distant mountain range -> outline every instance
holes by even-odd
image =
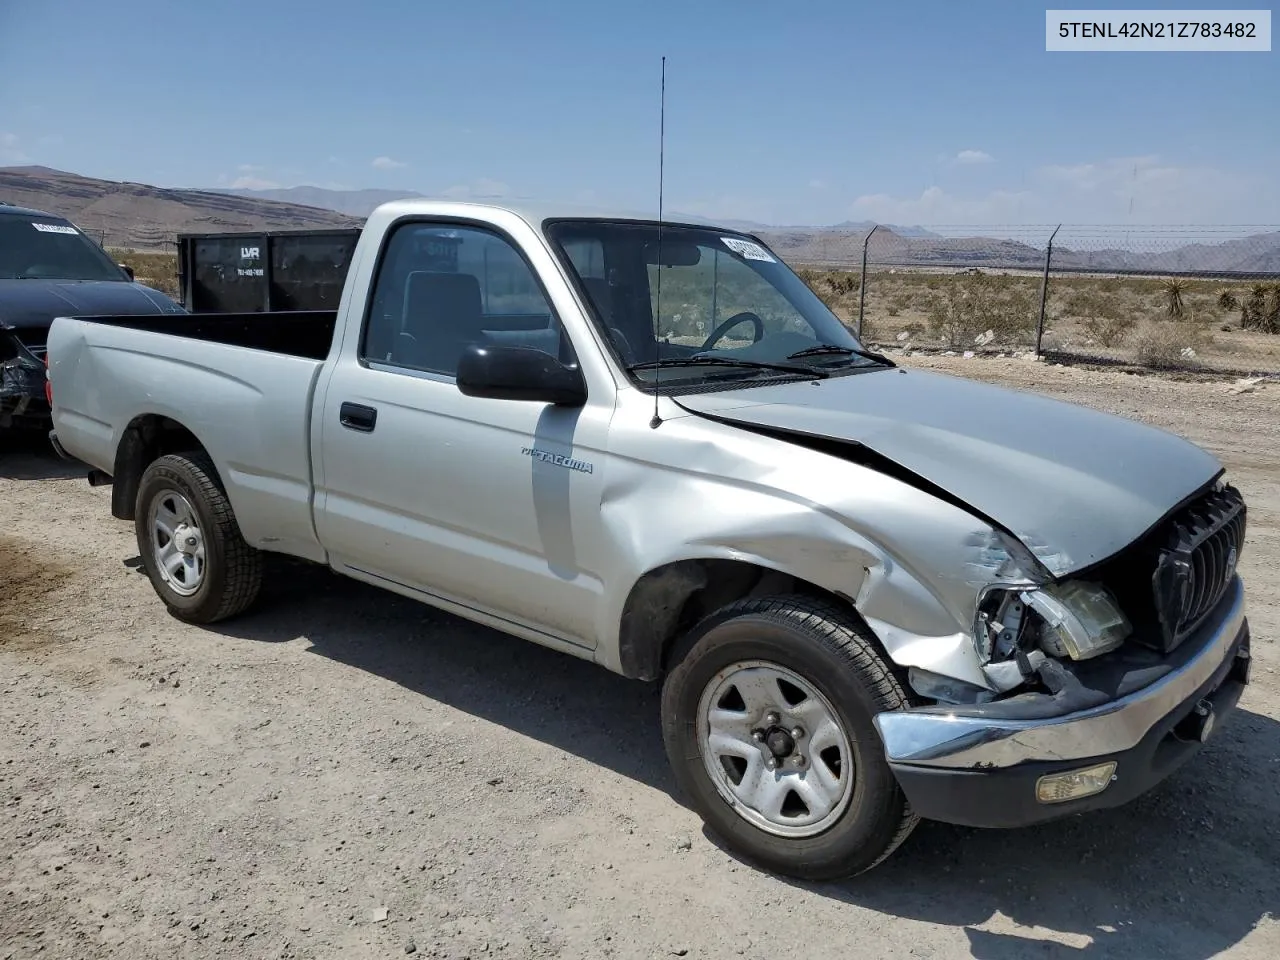
[[[281,203],[212,191],[163,188],[138,183],[107,181],[37,166],[0,168],[0,199],[14,205],[39,209],[71,219],[86,232],[109,245],[137,249],[170,248],[177,232],[228,232],[279,229],[359,226],[361,220],[338,212],[297,203]]]
[[[65,216],[108,245],[141,249],[169,249],[176,233],[229,232],[359,226],[375,207],[391,200],[425,196],[417,192],[373,189],[342,191],[314,187],[256,190],[162,188],[144,184],[102,180],[36,166],[0,168],[0,200]],[[1053,257],[1054,268],[1096,271],[1205,272],[1280,274],[1280,230],[1214,244],[1190,243],[1154,253],[1120,249],[1079,250],[1060,240]],[[867,244],[870,263],[906,267],[1037,269],[1043,265],[1043,249],[1020,241],[979,236],[946,237],[919,226],[881,225]],[[860,261],[862,244],[873,223],[848,221],[830,226],[780,226],[733,220],[721,222],[724,227],[756,233],[791,264],[856,266]]]
[[[1172,246],[1166,251],[1144,252],[1114,248],[1085,250],[1073,249],[1061,241],[1053,247],[1052,268],[1088,272],[1263,274],[1280,274],[1280,230],[1210,244],[1196,243]],[[1044,249],[1017,240],[985,237],[908,237],[881,226],[868,242],[868,262],[879,266],[1040,270],[1044,263]],[[762,228],[756,232],[788,262],[831,266],[858,265],[868,228],[860,225],[848,229],[826,228]]]
[[[367,218],[379,205],[396,200],[421,198],[426,195],[413,191],[403,191],[379,189],[338,190],[309,186],[299,186],[290,188],[260,189],[220,189],[216,192],[253,200],[276,202],[322,208],[338,212],[356,218]]]

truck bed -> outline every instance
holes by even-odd
[[[219,313],[184,315],[142,315],[77,317],[82,321],[141,330],[318,360],[326,359],[331,346],[337,319],[337,311],[283,311],[279,312]]]
[[[56,318],[50,331],[48,352],[59,442],[73,456],[110,474],[125,431],[157,418],[181,424],[212,457],[246,538],[253,546],[319,559],[324,555],[315,536],[311,510],[312,486],[311,429],[316,386],[334,335],[337,312],[281,313]]]

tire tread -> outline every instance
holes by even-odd
[[[862,680],[881,710],[897,710],[911,705],[912,699],[880,651],[877,638],[851,608],[826,599],[806,594],[784,594],[740,599],[722,607],[702,620],[680,644],[673,658],[673,670],[703,636],[720,624],[746,616],[762,619],[816,636]],[[915,829],[920,819],[904,796],[901,817],[886,846],[874,860],[853,870],[813,874],[810,879],[839,879],[867,872],[880,864],[894,853]]]
[[[181,617],[192,622],[213,623],[233,617],[247,610],[258,597],[263,577],[263,561],[262,552],[250,546],[243,537],[230,502],[211,459],[203,450],[162,455],[148,467],[148,472],[170,470],[194,485],[196,495],[201,499],[213,518],[213,529],[208,533],[217,539],[225,571],[217,604],[210,610],[181,610]]]

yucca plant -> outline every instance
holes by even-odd
[[[1241,304],[1241,329],[1262,329],[1267,311],[1267,296],[1270,288],[1264,283],[1256,283],[1251,287],[1248,298]]]
[[[1219,296],[1217,301],[1219,308],[1225,311],[1231,311],[1239,308],[1239,301],[1235,294],[1229,290],[1224,290]]]
[[[1270,334],[1280,334],[1280,283],[1271,287],[1267,304],[1259,325],[1260,331]]]
[[[1183,301],[1183,295],[1189,286],[1185,279],[1175,277],[1164,281],[1163,287],[1166,304],[1166,315],[1173,320],[1181,319],[1185,313],[1185,309]]]

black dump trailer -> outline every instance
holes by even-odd
[[[247,233],[184,234],[177,237],[179,282],[183,304],[190,313],[245,313],[278,311],[336,311],[360,232],[359,228],[340,229],[271,231]]]

